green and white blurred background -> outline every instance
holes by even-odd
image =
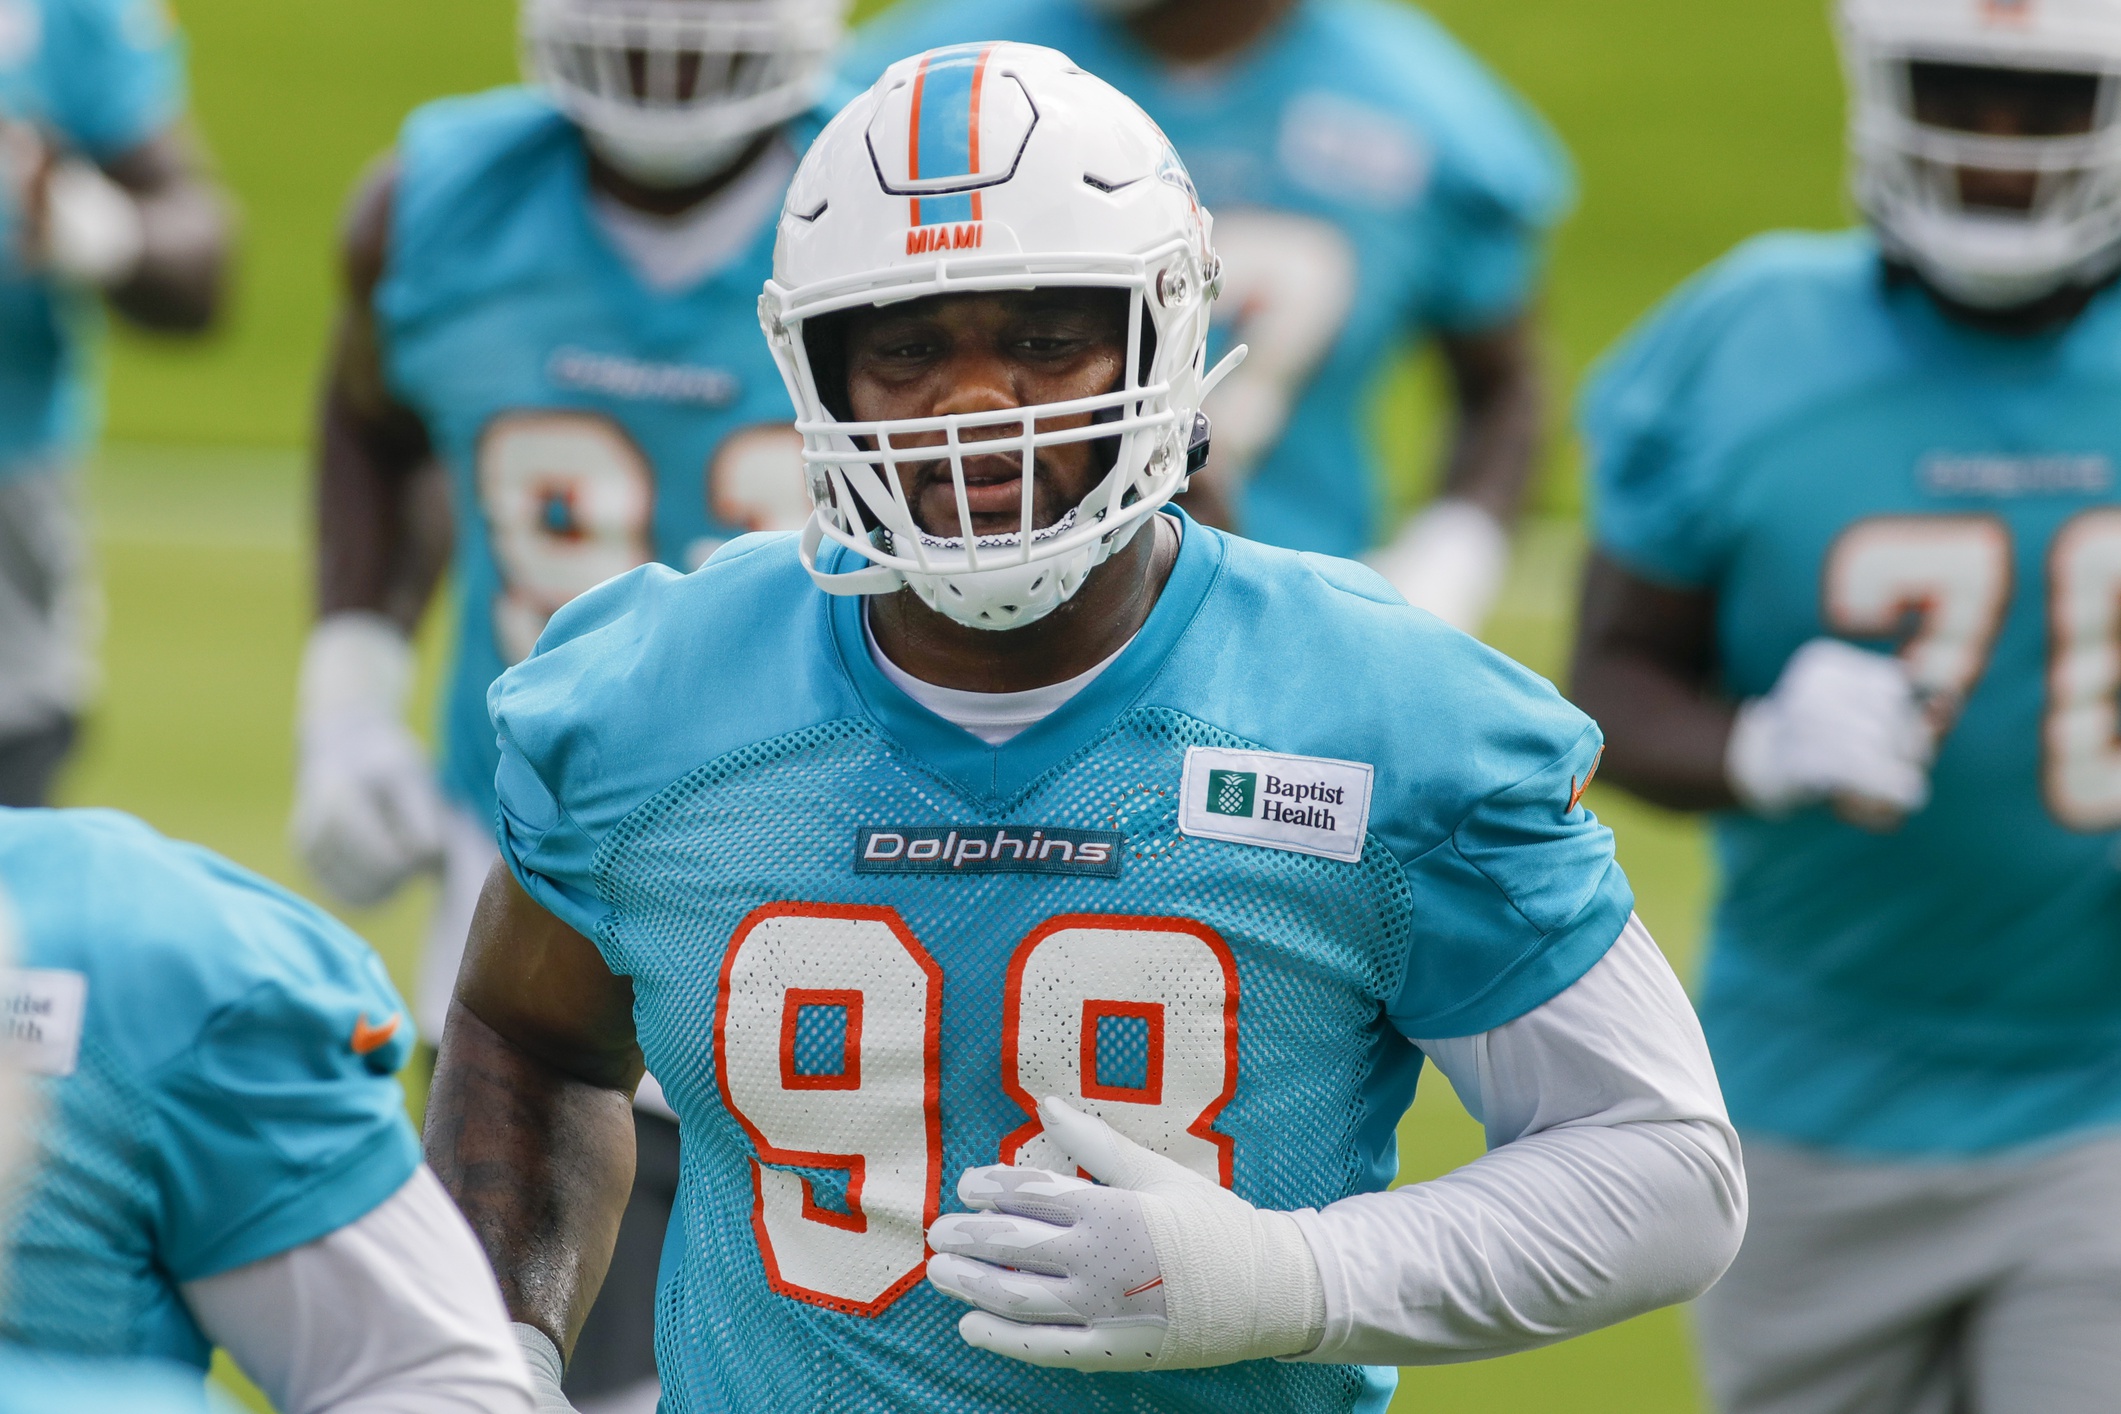
[[[506,82],[514,75],[512,0],[176,0],[192,44],[197,117],[244,209],[243,267],[232,318],[204,347],[120,334],[110,344],[108,443],[89,480],[107,597],[106,689],[62,794],[68,803],[119,806],[306,891],[282,835],[290,779],[292,678],[311,603],[304,440],[335,292],[332,253],[341,198],[364,162],[387,145],[406,110],[427,97]],[[1763,0],[1728,6],[1677,0],[1433,0],[1430,8],[1538,104],[1563,134],[1581,169],[1583,203],[1559,239],[1550,299],[1557,423],[1583,369],[1632,319],[1674,283],[1754,230],[1841,223],[1839,89],[1822,0]],[[1663,1313],[1563,1347],[1501,1362],[1407,1373],[1397,1410],[1676,1414],[1700,1408],[1679,1313]],[[1492,641],[1543,672],[1559,673],[1580,547],[1576,449],[1557,436]],[[1593,802],[1615,828],[1647,922],[1688,972],[1707,890],[1705,851],[1691,825],[1603,792]],[[1435,426],[1430,372],[1411,363],[1379,391],[1377,418],[1405,498],[1422,493]],[[1479,1153],[1481,1135],[1440,1082],[1431,1082],[1401,1132],[1406,1178],[1430,1177]],[[383,951],[404,986],[430,893],[425,888],[350,921]]]

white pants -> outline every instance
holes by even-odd
[[[1705,1379],[1722,1414],[2108,1414],[2121,1408],[2121,1138],[2102,1133],[2059,1149],[1971,1163],[1854,1162],[1752,1136],[1744,1138],[1752,1210],[1744,1246],[1726,1277],[1697,1304],[1697,1327]]]

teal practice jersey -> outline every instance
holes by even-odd
[[[503,853],[527,889],[632,981],[642,1048],[684,1126],[683,1173],[664,1265],[658,1345],[666,1412],[866,1409],[1082,1414],[1086,1411],[1382,1410],[1392,1371],[1263,1361],[1202,1372],[1101,1376],[1035,1368],[966,1347],[955,1332],[962,1308],[923,1283],[924,1232],[967,1167],[999,1161],[1063,1163],[1034,1116],[1037,1098],[1057,1093],[1258,1204],[1292,1210],[1386,1187],[1396,1173],[1395,1127],[1411,1099],[1422,1056],[1407,1038],[1479,1033],[1543,1004],[1605,954],[1632,907],[1608,832],[1578,800],[1601,746],[1597,729],[1534,675],[1401,602],[1366,569],[1266,547],[1189,524],[1169,584],[1138,637],[1080,696],[998,749],[919,708],[884,678],[865,647],[862,600],[821,595],[800,566],[793,536],[747,538],[689,577],[652,567],[613,581],[560,612],[535,655],[495,685]]]
[[[97,161],[112,159],[164,130],[181,115],[184,99],[182,49],[164,0],[0,0],[0,120],[30,124],[57,148]],[[92,339],[101,315],[93,293],[64,287],[21,266],[19,214],[0,196],[0,478],[56,468],[82,449],[92,429],[94,411]]]
[[[691,568],[729,538],[758,528],[796,524],[807,511],[792,410],[758,323],[757,302],[770,267],[779,199],[765,204],[747,250],[685,291],[646,287],[596,224],[579,130],[538,95],[519,88],[431,103],[415,112],[403,128],[386,273],[375,300],[392,391],[421,417],[451,476],[457,529],[453,570],[455,654],[441,704],[442,777],[446,792],[481,819],[491,820],[496,759],[484,693],[504,667],[526,655],[554,608],[612,575],[651,561]]]
[[[0,881],[19,921],[19,968],[0,970],[0,1026],[42,1091],[29,1178],[0,1216],[7,1243],[0,1342],[77,1356],[153,1358],[205,1368],[210,1351],[178,1287],[306,1244],[364,1216],[410,1179],[421,1159],[394,1074],[411,1052],[411,1021],[372,950],[318,909],[201,848],[169,841],[130,817],[106,811],[0,810]]]
[[[1234,451],[1254,459],[1238,510],[1245,535],[1290,548],[1354,557],[1390,534],[1383,471],[1374,443],[1372,405],[1384,375],[1412,341],[1490,328],[1519,314],[1534,294],[1544,234],[1572,200],[1567,157],[1543,122],[1432,19],[1398,0],[1304,0],[1268,35],[1227,65],[1178,71],[1164,65],[1086,0],[906,0],[861,33],[843,72],[866,86],[895,60],[936,46],[993,39],[1054,47],[1136,100],[1172,139],[1215,219],[1214,239],[1226,271],[1213,357],[1235,342],[1249,342],[1252,357],[1207,409],[1216,422],[1220,465]]]
[[[1596,539],[1605,552],[1651,580],[1714,593],[1722,684],[1736,698],[1767,693],[1797,647],[1821,634],[1901,655],[1945,722],[1928,805],[1891,832],[1859,830],[1822,805],[1773,821],[1733,810],[1715,819],[1721,878],[1702,1011],[1733,1119],[1752,1131],[1849,1152],[1951,1155],[1997,1150],[2121,1121],[2121,739],[2115,728],[2121,680],[2121,294],[2108,289],[2067,329],[2031,339],[1987,335],[1949,321],[1920,287],[1888,271],[1865,234],[1764,236],[1694,279],[1607,359],[1589,391],[1582,416],[1597,475]]]

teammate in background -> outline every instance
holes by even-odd
[[[178,1362],[203,1375],[212,1348],[223,1347],[280,1409],[313,1414],[499,1414],[531,1409],[524,1373],[478,1244],[421,1158],[394,1074],[411,1052],[412,1030],[375,954],[321,911],[202,849],[166,840],[132,818],[105,811],[0,811],[0,877],[20,925],[21,968],[0,971],[0,1004],[10,1062],[28,1071],[36,1088],[31,1176],[0,1213],[6,1243],[0,1343],[58,1356]]]
[[[319,621],[303,663],[295,838],[312,870],[345,902],[373,904],[439,861],[443,878],[416,996],[422,1031],[438,1039],[478,891],[493,861],[495,743],[484,700],[492,679],[530,651],[551,612],[587,588],[646,561],[691,568],[732,535],[799,524],[807,509],[788,402],[756,326],[757,292],[770,267],[772,226],[842,28],[840,0],[524,0],[520,23],[529,86],[440,101],[419,109],[354,197],[344,245],[346,291],[319,428]],[[654,1409],[654,1280],[677,1176],[676,1129],[651,1080],[642,1100],[638,1205],[621,1243],[620,1271],[575,1373],[573,1391]],[[441,720],[440,786],[402,716],[414,669],[409,639],[448,555],[455,627]]]
[[[1657,803],[1715,812],[1722,881],[1703,1015],[1754,1182],[1752,1235],[1728,1278],[1702,1302],[1699,1329],[1708,1381],[1726,1414],[1995,1410],[2110,1411],[2121,1388],[2121,1137],[2121,753],[2114,724],[2121,669],[2121,294],[2121,2],[2011,6],[1967,0],[1846,0],[1839,23],[1850,78],[1854,185],[1869,231],[1761,237],[1685,287],[1607,360],[1584,405],[1599,494],[1575,672],[1576,698],[1609,732],[1608,775]]]
[[[220,305],[229,226],[222,199],[206,173],[200,145],[185,123],[182,47],[163,0],[0,0],[0,805],[39,805],[69,750],[94,684],[91,590],[75,472],[94,433],[96,393],[92,382],[98,295],[130,322],[153,329],[194,334],[210,325]]]
[[[1543,442],[1543,383],[1535,303],[1544,237],[1571,201],[1567,158],[1541,120],[1428,16],[1396,0],[906,0],[861,34],[846,70],[865,85],[896,58],[938,45],[1005,38],[1054,47],[1136,99],[1171,138],[1215,212],[1226,277],[1216,346],[1247,342],[1254,352],[1209,408],[1217,427],[1215,456],[1187,502],[1198,514],[1269,544],[1370,560],[1408,600],[1471,632],[1479,628],[1505,575],[1508,536]],[[1452,414],[1436,500],[1403,523],[1391,517],[1370,414],[1382,379],[1409,344],[1434,343],[1448,376]]]
[[[1638,922],[1607,831],[1578,804],[1599,750],[1598,730],[1534,676],[1401,602],[1362,567],[1250,544],[1161,510],[1205,451],[1206,338],[1217,267],[1208,221],[1175,150],[1133,103],[1053,50],[1004,43],[941,50],[903,61],[825,128],[794,177],[761,314],[806,428],[816,512],[802,536],[748,536],[690,577],[648,566],[580,598],[494,689],[503,858],[482,899],[430,1099],[429,1156],[489,1248],[546,1397],[596,1288],[629,1182],[627,1099],[645,1058],[684,1119],[684,1177],[659,1309],[666,1409],[1383,1409],[1397,1363],[1462,1360],[1540,1345],[1699,1292],[1735,1250],[1745,1203],[1736,1150],[1686,998]],[[1424,1052],[1485,1117],[1495,1151],[1454,1176],[1385,1194]]]

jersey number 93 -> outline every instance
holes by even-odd
[[[493,627],[504,662],[515,663],[528,655],[551,615],[579,594],[656,557],[654,520],[658,480],[654,465],[625,428],[609,416],[594,412],[539,410],[503,413],[486,426],[478,450],[478,491],[501,581],[493,606]],[[801,480],[800,439],[786,423],[744,426],[721,441],[706,469],[704,501],[716,523],[748,530],[794,530],[809,511]],[[721,542],[716,539],[703,545],[695,563]]]

